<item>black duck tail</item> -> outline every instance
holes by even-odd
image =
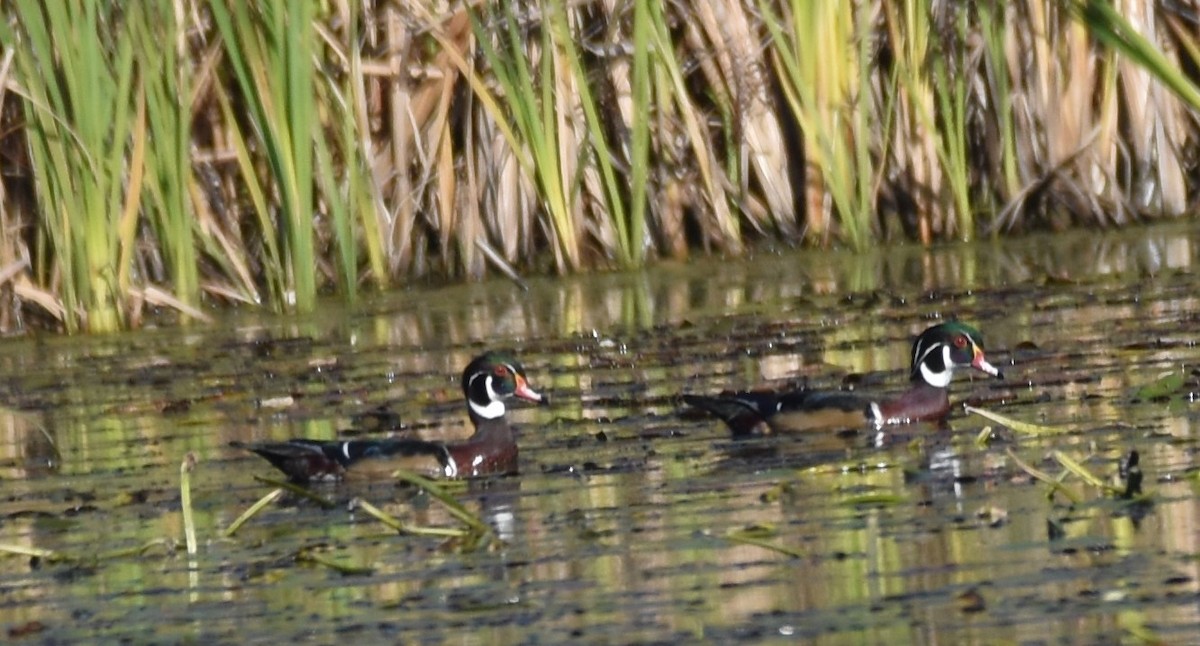
[[[682,399],[685,404],[709,412],[724,421],[731,431],[734,437],[746,437],[769,433],[769,429],[764,418],[755,402],[732,397],[694,395],[690,394],[683,394]]]
[[[247,450],[255,453],[267,460],[270,464],[296,482],[305,482],[315,479],[328,479],[339,478],[349,460],[344,458],[338,453],[343,443],[337,442],[324,442],[298,439],[285,442],[268,442],[246,443],[236,441],[230,442],[230,446]]]

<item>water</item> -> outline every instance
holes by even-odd
[[[1196,445],[1200,234],[1177,227],[1132,232],[890,250],[869,256],[808,252],[762,253],[743,262],[711,259],[634,274],[532,280],[529,293],[503,281],[453,288],[413,288],[300,320],[241,314],[217,326],[82,339],[39,336],[0,343],[0,480],[0,545],[52,551],[71,558],[0,556],[0,629],[28,644],[90,641],[272,643],[295,639],[435,643],[673,643],[685,640],[843,643],[1184,642],[1200,634]],[[346,502],[358,496],[415,525],[459,526],[435,500],[392,485],[313,487],[339,504],[329,511],[296,498],[269,507],[228,539],[222,530],[271,488],[253,477],[276,475],[262,459],[228,448],[228,441],[339,436],[359,414],[384,404],[421,437],[452,438],[468,434],[456,376],[483,347],[517,348],[534,385],[551,396],[552,406],[512,412],[522,431],[522,476],[456,488],[456,497],[490,523],[503,543],[472,552],[439,538],[399,536]],[[891,390],[903,388],[911,338],[934,319],[951,315],[976,324],[1007,380],[958,379],[951,396],[1026,422],[1067,426],[1067,434],[1030,437],[957,410],[947,431],[920,425],[887,432],[732,442],[718,420],[680,411],[677,394],[786,383]],[[1052,452],[1063,451],[1106,479],[1133,448],[1140,452],[1152,503],[1130,506],[1068,475],[1076,504],[1031,478],[1016,459],[1058,476]],[[189,451],[200,460],[191,480],[200,547],[192,558],[181,549],[180,464]],[[1143,401],[1133,393],[1174,370],[1184,384],[1163,400]],[[348,575],[310,560],[311,555],[368,572]]]

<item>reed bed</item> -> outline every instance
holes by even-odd
[[[957,3],[911,0],[833,4],[804,0],[558,1],[504,0],[488,3],[417,3],[383,1],[150,0],[142,3],[14,0],[4,5],[0,30],[0,330],[17,331],[31,321],[73,332],[136,327],[149,311],[191,321],[220,304],[253,303],[284,311],[309,311],[321,293],[354,294],[414,280],[478,279],[491,272],[571,272],[630,268],[695,252],[738,255],[763,242],[868,248],[886,240],[938,241],[1069,226],[1115,226],[1189,214],[1196,171],[1200,4],[1085,0]]]

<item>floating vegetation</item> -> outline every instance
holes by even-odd
[[[1062,483],[1061,478],[1052,476],[1047,473],[1028,464],[1022,460],[1010,448],[1005,451],[1010,459],[1021,469],[1034,478],[1050,485],[1050,490],[1047,497],[1053,497],[1054,493],[1061,493],[1068,498],[1072,504],[1079,504],[1083,499],[1081,495],[1073,491]]]
[[[491,527],[479,517],[468,510],[437,482],[406,470],[398,470],[393,474],[396,480],[413,485],[441,504],[453,517],[464,524],[465,528],[430,527],[407,524],[360,497],[353,498],[347,506],[350,511],[360,510],[401,534],[415,536],[433,536],[460,540],[459,547],[462,551],[471,551],[489,543],[483,539],[492,535]],[[311,501],[326,509],[330,509],[336,506],[334,502],[294,483],[255,476],[257,480],[277,487],[257,501],[239,516],[224,532],[224,536],[231,537],[243,525],[267,506],[279,500],[285,491]],[[447,485],[455,486],[455,481],[449,481]]]
[[[177,546],[176,541],[168,538],[155,538],[140,545],[94,554],[71,554],[60,551],[49,550],[26,546],[7,544],[0,544],[0,553],[21,556],[26,556],[51,563],[67,563],[91,566],[110,561],[136,556],[140,556],[156,548],[162,548],[169,553],[174,551]]]
[[[349,565],[325,556],[319,552],[318,548],[304,548],[295,554],[295,561],[314,563],[332,570],[346,576],[364,576],[372,574],[376,571],[374,567],[363,565]]]
[[[731,542],[756,546],[796,559],[803,558],[807,555],[796,549],[787,547],[771,541],[767,539],[778,538],[779,532],[774,526],[762,525],[761,524],[728,531],[723,538]]]
[[[1118,490],[1107,485],[1104,481],[1093,474],[1073,458],[1062,452],[1055,450],[1052,455],[1057,462],[1073,474],[1091,486],[1099,488],[1110,494],[1116,494],[1120,493]]]
[[[349,510],[360,509],[401,534],[421,536],[464,537],[471,533],[471,530],[455,528],[427,527],[407,525],[368,502],[360,498],[354,498],[349,504]]]
[[[885,507],[903,504],[908,501],[905,496],[898,494],[879,492],[874,493],[868,493],[848,495],[839,499],[839,504],[850,507],[867,506],[874,506]]]
[[[265,495],[247,509],[232,522],[223,534],[226,537],[232,537],[242,525],[259,513],[262,509],[278,500],[287,491],[283,488],[276,488]]]
[[[1115,486],[1090,471],[1082,463],[1066,453],[1058,450],[1052,452],[1053,459],[1065,470],[1057,476],[1053,476],[1030,465],[1019,458],[1011,449],[1006,449],[1007,454],[1018,467],[1033,477],[1050,485],[1049,496],[1060,492],[1074,504],[1079,504],[1084,500],[1081,495],[1063,484],[1067,476],[1073,475],[1088,485],[1101,490],[1102,495],[1142,503],[1149,501],[1153,497],[1143,493],[1141,487],[1142,479],[1138,451],[1132,451],[1122,459],[1119,468],[1119,474],[1125,481],[1124,486]]]
[[[490,531],[490,527],[479,517],[468,510],[456,499],[444,490],[442,486],[430,479],[410,471],[398,470],[393,474],[396,479],[417,486],[443,505],[449,513],[477,534],[484,534]]]
[[[1156,401],[1165,400],[1180,393],[1186,384],[1187,370],[1174,370],[1163,375],[1154,381],[1137,388],[1134,394],[1134,399],[1146,401]]]
[[[1036,436],[1060,434],[1070,432],[1066,427],[1056,426],[1040,425],[1011,418],[988,410],[966,405],[964,407],[966,412],[980,416],[996,423],[1001,424],[1019,433]],[[978,441],[984,437],[982,432]]]
[[[286,481],[255,475],[254,479],[259,482],[273,486],[315,503],[324,509],[331,509],[337,506],[336,502],[314,492],[307,488],[292,482]]]
[[[52,550],[43,549],[30,546],[3,544],[0,544],[0,552],[13,555],[27,556],[45,560],[49,562],[53,562],[63,560],[71,560],[70,558],[62,555]]]

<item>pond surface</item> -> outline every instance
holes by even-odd
[[[764,253],[746,260],[703,259],[635,274],[532,280],[528,293],[500,280],[472,286],[402,291],[300,320],[242,314],[215,326],[82,339],[43,336],[0,341],[0,545],[41,555],[0,554],[0,627],[13,642],[285,643],[289,640],[426,643],[677,643],[685,640],[838,643],[1180,643],[1200,635],[1200,506],[1197,502],[1200,233],[1179,227],[897,250],[863,256],[813,251]],[[444,538],[400,535],[346,502],[359,497],[414,525],[459,527],[441,505],[409,487],[324,484],[311,489],[338,503],[332,510],[291,495],[267,507],[227,539],[222,532],[272,487],[254,476],[278,477],[264,460],[229,447],[228,442],[364,434],[360,415],[382,406],[399,415],[406,434],[452,439],[469,433],[457,381],[463,365],[484,347],[517,349],[534,386],[551,396],[551,406],[510,412],[521,428],[521,476],[473,482],[449,491],[494,528],[495,539],[474,550]],[[1006,372],[1006,381],[959,378],[950,390],[956,407],[947,430],[920,425],[873,432],[733,441],[719,420],[681,411],[678,393],[793,384],[897,390],[905,386],[910,339],[937,318],[968,320],[982,330],[989,358]],[[1131,449],[1139,452],[1150,502],[1122,501],[1068,473],[1061,478],[1077,502],[1034,479],[1017,460],[1059,478],[1056,450],[1109,479]],[[199,461],[190,478],[199,548],[193,557],[184,550],[179,467],[190,451]],[[963,401],[1025,422],[1066,427],[1055,435],[1027,435],[956,408]],[[1137,396],[1138,388],[1175,374],[1162,394]]]

